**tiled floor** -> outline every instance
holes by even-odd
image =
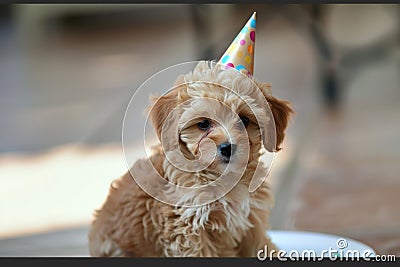
[[[29,47],[20,44],[11,24],[2,24],[0,37],[5,41],[0,43],[0,106],[2,131],[0,135],[0,179],[7,187],[0,187],[0,212],[8,217],[0,222],[0,255],[43,255],[56,256],[87,255],[86,235],[91,213],[104,199],[110,180],[124,171],[125,167],[120,150],[120,129],[125,108],[135,88],[149,76],[163,67],[198,58],[192,25],[186,13],[179,9],[177,18],[169,20],[162,25],[149,23],[138,26],[137,22],[120,27],[98,28],[83,28],[76,32],[60,32],[53,29],[39,41],[39,45]],[[304,31],[305,19],[301,16],[299,25],[292,24],[278,13],[267,12],[268,8],[258,5],[256,77],[272,82],[274,95],[291,101],[297,113],[289,127],[284,149],[277,156],[270,177],[276,196],[276,204],[271,220],[273,229],[303,230],[329,233],[346,236],[369,244],[380,253],[400,255],[400,215],[398,191],[400,184],[398,163],[400,159],[398,138],[400,127],[395,121],[399,113],[399,47],[385,50],[385,56],[351,70],[341,68],[344,102],[337,113],[329,113],[320,107],[319,75],[317,61],[313,43]],[[368,16],[369,30],[353,32],[351,27],[341,31],[331,19],[345,21],[350,9],[338,6],[329,10],[328,30],[341,52],[346,45],[355,46],[374,37],[373,31],[382,32],[380,20],[387,30],[392,26],[390,17],[374,16],[374,9],[362,8],[358,16],[361,21]],[[217,25],[207,44],[230,38],[224,31],[228,24],[242,26],[233,15],[222,24]],[[66,228],[66,230],[40,234],[42,230]],[[355,35],[353,44],[346,44],[345,39]],[[12,238],[19,233],[37,235]],[[247,13],[237,12],[241,17],[246,21]],[[292,13],[300,12],[296,6],[292,6]],[[25,213],[17,212],[25,208],[30,211]],[[147,104],[147,99],[143,99],[143,109]],[[225,45],[219,44],[222,53]]]

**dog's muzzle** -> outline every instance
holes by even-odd
[[[226,143],[222,143],[222,144],[218,146],[218,152],[223,159],[224,162],[227,163],[229,162],[233,154],[235,153],[236,149],[237,146],[235,144],[231,144],[227,142]]]

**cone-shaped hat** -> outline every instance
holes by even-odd
[[[234,40],[223,55],[218,62],[230,67],[234,68],[249,75],[253,75],[254,65],[255,38],[256,32],[256,12],[254,12],[250,18]]]

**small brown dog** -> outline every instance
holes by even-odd
[[[253,193],[248,190],[252,179],[266,177],[267,169],[260,160],[264,148],[270,151],[279,151],[292,109],[289,103],[273,97],[269,83],[261,83],[245,75],[238,75],[238,71],[213,66],[210,62],[201,61],[193,71],[178,78],[172,91],[156,100],[150,112],[150,117],[159,138],[167,140],[179,138],[179,149],[188,161],[183,164],[189,167],[193,159],[197,159],[201,156],[213,160],[207,167],[195,172],[188,171],[170,163],[175,160],[167,156],[160,144],[150,158],[137,161],[129,172],[111,184],[109,194],[102,208],[96,212],[89,235],[90,255],[95,256],[161,257],[165,256],[180,257],[252,257],[267,244],[268,250],[277,249],[267,235],[269,211],[273,201],[269,185],[265,180]],[[187,187],[203,186],[217,181],[223,172],[228,178],[231,173],[241,173],[238,182],[228,193],[225,187],[213,186],[212,190],[194,191],[186,196],[199,205],[172,205],[159,200],[146,193],[132,176],[137,176],[151,184],[151,177],[155,173],[172,184]],[[168,120],[175,121],[178,127],[177,136],[164,136],[163,128]],[[213,141],[216,148],[200,147],[205,139]],[[207,203],[199,201],[206,195],[215,195],[215,200]],[[236,162],[244,159],[247,166],[238,172]],[[183,161],[177,157],[176,162]]]

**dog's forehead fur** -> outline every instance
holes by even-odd
[[[232,68],[226,69],[220,65],[214,65],[210,62],[202,61],[197,65],[193,71],[178,78],[176,85],[181,85],[178,96],[179,104],[189,100],[191,101],[191,107],[206,107],[210,103],[210,99],[215,99],[223,105],[229,107],[232,111],[237,113],[242,112],[251,113],[257,116],[265,116],[265,109],[267,102],[256,81]],[[218,105],[213,105],[214,108],[218,108]],[[198,112],[201,109],[197,108]]]

